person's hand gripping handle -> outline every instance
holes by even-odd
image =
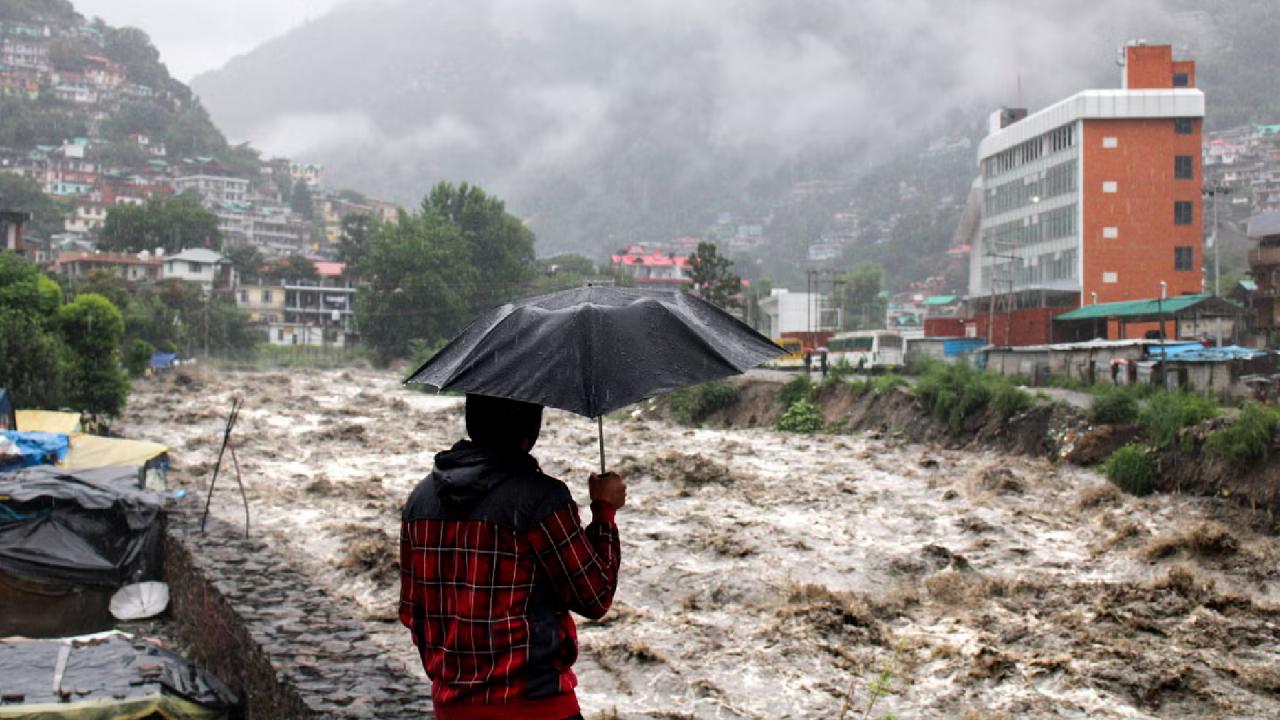
[[[624,507],[626,500],[626,483],[622,476],[615,472],[607,472],[602,474],[592,473],[589,477],[589,493],[591,501],[600,501],[608,504],[616,509]]]

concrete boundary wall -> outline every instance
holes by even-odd
[[[217,675],[241,696],[248,720],[307,718],[432,718],[427,682],[412,675],[369,639],[360,622],[343,613],[326,594],[259,540],[244,538],[243,528],[211,519],[205,534],[198,532],[198,508],[188,502],[169,511],[165,539],[165,575],[171,591],[171,612],[181,638],[189,645],[191,657]]]

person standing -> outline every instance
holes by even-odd
[[[626,483],[616,472],[589,477],[592,519],[584,528],[567,485],[543,473],[531,452],[541,431],[542,406],[479,395],[466,396],[467,439],[436,455],[433,472],[416,486],[402,511],[400,621],[409,629],[432,686],[433,703],[439,720],[487,720],[501,718],[564,720],[581,717],[575,691],[577,680],[571,668],[578,655],[576,626],[570,612],[597,620],[607,613],[617,588],[620,554],[615,512],[626,504]]]

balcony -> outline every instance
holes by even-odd
[[[1248,254],[1248,260],[1250,267],[1255,267],[1273,265],[1280,265],[1280,246],[1273,247],[1263,247],[1250,250]]]

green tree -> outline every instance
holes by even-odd
[[[267,276],[283,281],[299,281],[314,280],[318,277],[314,262],[303,255],[291,255],[272,264]]]
[[[378,221],[375,217],[362,214],[353,214],[343,218],[341,224],[341,233],[337,249],[339,261],[345,263],[356,275],[360,274],[361,263],[367,254],[372,240],[377,231]]]
[[[718,254],[716,244],[712,242],[699,242],[695,252],[688,260],[692,278],[692,291],[704,299],[722,308],[729,308],[737,306],[741,293],[742,279],[731,271],[733,261]]]
[[[314,205],[311,192],[306,182],[300,179],[293,185],[290,201],[290,206],[293,211],[307,220],[313,219],[314,215]]]
[[[850,330],[883,328],[886,309],[886,300],[880,295],[883,285],[883,271],[879,263],[864,261],[859,263],[846,273],[841,284],[837,285],[834,295],[837,306],[843,310],[843,329]]]
[[[59,309],[57,316],[63,340],[71,352],[66,380],[68,400],[73,406],[94,416],[118,416],[124,406],[128,391],[128,381],[120,362],[125,323],[120,311],[105,297],[87,292]]]
[[[375,351],[380,362],[409,355],[415,340],[431,344],[447,339],[469,319],[468,300],[472,295],[478,273],[470,261],[468,245],[459,227],[437,212],[426,211],[416,214],[401,212],[397,222],[378,225],[367,253],[359,263],[367,282],[358,289],[356,307],[356,320],[364,339]]]
[[[125,361],[126,369],[131,377],[139,377],[144,375],[150,361],[151,356],[155,349],[152,344],[140,338],[134,338],[126,344]]]
[[[98,242],[100,249],[121,252],[136,252],[160,247],[171,253],[194,247],[218,247],[220,239],[217,216],[205,208],[194,198],[188,195],[169,196],[155,195],[142,205],[116,205],[109,209]]]
[[[0,173],[0,207],[9,210],[15,210],[28,213],[33,217],[28,228],[32,233],[46,238],[63,230],[65,207],[45,194],[39,184],[29,178],[9,173]]]
[[[436,185],[422,202],[421,209],[424,215],[436,215],[457,228],[464,243],[471,266],[481,272],[482,282],[476,284],[469,299],[469,309],[473,312],[496,305],[526,293],[535,271],[534,235],[520,219],[506,212],[504,203],[477,186],[464,183],[457,186],[443,181]]]
[[[222,254],[230,260],[239,278],[246,283],[256,281],[263,272],[265,259],[257,247],[247,244],[236,244],[227,246],[222,250]]]
[[[13,393],[19,406],[54,409],[64,405],[64,378],[67,353],[54,322],[62,299],[61,289],[54,281],[39,272],[34,264],[12,253],[0,252],[0,385]]]

